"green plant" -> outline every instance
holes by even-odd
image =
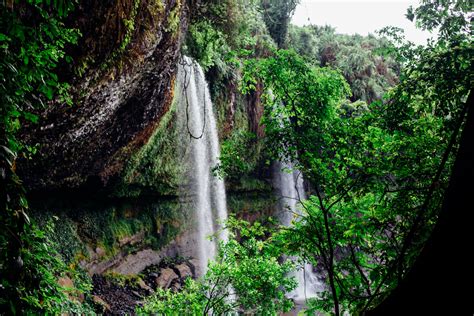
[[[256,152],[257,146],[257,140],[255,134],[242,130],[234,131],[229,138],[224,141],[221,146],[221,154],[218,165],[214,167],[213,171],[219,176],[223,178],[225,177],[230,178],[237,179],[249,173],[255,169],[257,163],[254,159],[259,157],[258,152]]]
[[[168,24],[165,28],[165,31],[173,34],[177,34],[179,28],[181,16],[180,15],[181,5],[181,1],[178,1],[174,8],[170,11],[168,18]]]
[[[81,297],[92,289],[90,278],[85,278],[81,271],[76,271],[67,266],[57,251],[56,245],[46,236],[52,233],[55,224],[51,221],[41,230],[34,224],[30,224],[21,237],[23,246],[20,250],[20,256],[17,260],[17,265],[20,270],[16,283],[11,283],[9,279],[5,278],[0,281],[5,292],[14,292],[22,302],[18,305],[8,300],[8,295],[0,300],[0,307],[9,306],[11,314],[35,314],[39,313],[50,314],[70,313],[79,314],[92,312],[87,303],[81,302]],[[72,281],[73,287],[59,285],[59,278],[67,278]]]
[[[388,89],[397,83],[400,69],[400,62],[396,60],[396,53],[387,49],[393,45],[384,37],[337,34],[335,29],[329,26],[324,27],[313,25],[301,27],[291,25],[289,29],[289,45],[310,62],[317,65],[328,66],[340,70],[350,86],[352,92],[351,101],[362,100],[369,104],[374,101],[380,100]]]
[[[36,151],[36,144],[27,145],[17,138],[18,132],[23,125],[35,124],[38,120],[36,109],[45,107],[54,102],[72,105],[72,101],[68,94],[68,85],[60,81],[55,69],[61,61],[71,62],[71,58],[65,55],[65,45],[77,43],[79,32],[64,25],[64,21],[67,15],[73,8],[73,1],[59,0],[52,3],[48,1],[26,1],[2,3],[0,15],[0,116],[2,123],[0,134],[0,160],[1,202],[5,207],[0,214],[0,273],[9,277],[5,282],[2,309],[22,314],[24,308],[29,309],[39,308],[38,301],[31,294],[44,295],[48,300],[49,288],[41,289],[44,293],[25,290],[25,285],[35,282],[35,275],[22,274],[22,262],[33,262],[35,258],[27,260],[23,257],[29,255],[22,250],[42,246],[35,238],[40,238],[38,230],[31,226],[27,213],[28,205],[22,183],[15,171],[15,160],[20,156],[29,160]],[[41,260],[29,266],[33,271],[42,270]],[[53,287],[51,301],[46,301],[54,307],[54,294],[58,290]],[[52,283],[49,275],[44,281]],[[55,264],[45,260],[44,264]]]
[[[195,58],[204,71],[207,71],[211,66],[216,66],[224,70],[226,55],[230,52],[230,48],[227,43],[224,34],[213,26],[211,22],[205,20],[197,22],[189,27],[189,33],[186,44],[186,49],[189,54]]]
[[[115,284],[121,287],[124,287],[128,285],[133,287],[137,287],[141,279],[138,275],[126,275],[110,271],[111,272],[106,272],[104,275],[105,278],[111,281]]]
[[[226,84],[238,77],[238,70],[241,60],[252,54],[260,55],[265,53],[275,46],[266,29],[259,5],[259,0],[211,0],[201,4],[192,12],[191,21],[183,50],[184,53],[196,59],[204,70],[209,80],[212,97],[225,92]]]
[[[296,7],[300,1],[298,0],[275,0],[271,1],[267,0],[261,0],[261,8],[262,6],[264,20],[268,30],[271,35],[279,48],[286,48],[286,42],[288,30],[289,23],[292,16]]]
[[[285,293],[295,288],[297,283],[288,274],[294,266],[290,262],[280,263],[278,259],[281,255],[280,248],[275,246],[269,236],[270,230],[258,223],[250,224],[242,220],[230,219],[227,223],[227,227],[230,231],[230,238],[228,242],[221,242],[218,257],[215,262],[209,262],[207,273],[199,280],[195,281],[188,278],[182,291],[175,293],[170,290],[157,289],[157,293],[147,299],[144,305],[137,310],[137,314],[191,315],[212,313],[221,315],[242,312],[260,314],[275,314],[280,311],[290,311],[293,302],[285,297]]]
[[[202,314],[205,309],[207,298],[199,283],[189,278],[187,278],[183,289],[179,292],[175,293],[170,290],[164,290],[160,288],[157,289],[155,294],[147,298],[145,304],[136,311],[138,315],[195,315]]]
[[[265,111],[264,122],[274,158],[291,160],[302,172],[311,189],[309,198],[301,203],[302,213],[292,228],[285,229],[278,236],[287,253],[297,255],[323,267],[327,274],[328,293],[310,303],[309,312],[322,310],[339,315],[344,309],[358,314],[376,305],[404,277],[419,254],[437,219],[440,204],[448,182],[455,149],[468,105],[464,103],[472,85],[472,42],[459,18],[464,16],[463,6],[449,5],[441,6],[428,1],[415,13],[432,24],[432,16],[445,18],[446,34],[426,47],[416,47],[404,42],[400,36],[388,48],[397,47],[402,70],[399,84],[389,91],[384,100],[367,105],[359,102],[350,104],[342,99],[348,88],[337,74],[327,69],[314,69],[294,53],[281,51],[266,59],[248,61],[243,76],[243,91],[254,90],[259,80],[273,93],[264,95]],[[365,71],[366,57],[353,64]]]
[[[100,69],[103,71],[107,70],[122,57],[132,38],[133,34],[135,30],[135,21],[139,8],[141,0],[134,0],[133,5],[128,18],[123,18],[122,22],[125,28],[125,32],[122,40],[119,45],[116,49],[112,51],[105,61],[100,65]],[[87,60],[84,60],[82,67],[78,68],[77,71],[78,74],[83,73],[85,68],[87,68]]]
[[[67,93],[69,86],[65,83],[60,82],[57,74],[53,71],[63,58],[70,62],[70,57],[65,56],[64,45],[76,43],[80,32],[65,27],[63,21],[66,16],[72,9],[72,1],[58,1],[57,6],[50,6],[44,1],[27,1],[19,5],[18,11],[12,8],[6,8],[2,11],[0,41],[0,53],[1,59],[0,66],[1,82],[0,89],[2,108],[1,116],[5,126],[6,146],[16,153],[26,148],[14,136],[23,122],[37,123],[38,117],[31,110],[35,108],[45,107],[47,102],[52,100],[54,96],[58,96],[60,102],[73,103]],[[34,16],[28,21],[27,15],[23,16],[20,9],[22,5],[26,7],[24,11],[28,10]]]

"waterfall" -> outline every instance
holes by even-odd
[[[279,201],[278,217],[281,223],[286,226],[291,226],[294,216],[301,215],[301,211],[298,205],[300,200],[306,199],[306,195],[304,190],[302,174],[298,170],[293,170],[293,166],[287,163],[275,162],[273,168],[273,181]],[[297,279],[298,284],[297,288],[290,293],[288,293],[288,297],[292,298],[296,301],[301,301],[307,298],[315,297],[324,290],[324,285],[313,272],[313,268],[311,264],[305,262],[304,266],[293,272],[293,276]]]
[[[187,138],[187,149],[186,160],[189,166],[189,194],[192,200],[197,223],[197,234],[196,238],[197,248],[197,257],[200,263],[200,274],[204,274],[207,268],[207,263],[211,260],[215,259],[217,251],[217,241],[207,238],[221,229],[221,223],[227,219],[227,213],[225,187],[223,180],[212,175],[212,168],[217,165],[220,154],[216,122],[208,86],[202,68],[195,61],[188,57],[183,57],[179,64],[176,89],[177,111],[181,134],[185,134]],[[218,239],[227,241],[227,233],[222,230]]]

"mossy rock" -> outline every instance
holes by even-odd
[[[58,201],[48,202],[34,208],[32,216],[40,225],[44,225],[49,221],[56,218],[56,224],[50,238],[55,242],[57,249],[67,263],[88,262],[92,260],[105,261],[111,259],[119,253],[124,255],[141,249],[148,248],[159,250],[170,242],[180,233],[187,229],[193,223],[187,222],[186,204],[180,203],[176,198],[166,200],[144,201],[128,201],[100,202],[88,201],[84,203],[62,203]]]
[[[121,177],[120,182],[117,186],[114,192],[114,196],[125,197],[135,197],[141,195],[169,195],[176,196],[184,174],[184,165],[180,158],[176,155],[179,136],[176,124],[177,118],[177,105],[175,98],[169,110],[163,117],[160,122],[158,127],[145,145],[130,158]]]

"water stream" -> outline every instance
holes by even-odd
[[[217,253],[217,241],[207,238],[220,230],[219,240],[227,240],[227,233],[221,230],[221,223],[227,219],[226,194],[223,180],[212,175],[212,168],[218,163],[219,151],[219,142],[216,123],[208,86],[202,68],[195,61],[188,57],[183,57],[179,64],[176,89],[178,103],[177,108],[179,118],[186,135],[189,139],[189,153],[186,158],[190,168],[189,177],[189,187],[197,223],[197,256],[201,265],[201,274],[205,274],[207,263],[215,258]]]
[[[219,151],[219,142],[216,123],[208,86],[202,69],[195,61],[188,57],[183,57],[179,65],[176,85],[178,122],[180,129],[186,136],[188,140],[185,147],[188,152],[185,156],[190,169],[188,174],[189,180],[188,188],[191,198],[197,225],[196,244],[196,253],[201,265],[199,273],[204,275],[208,261],[215,259],[217,252],[217,240],[209,240],[209,236],[219,231],[219,239],[226,241],[228,237],[226,231],[221,229],[221,223],[227,219],[226,194],[223,180],[212,175],[212,168],[218,163]],[[276,163],[274,167],[274,183],[277,191],[277,195],[281,197],[279,205],[280,220],[283,225],[290,226],[296,214],[301,214],[298,205],[300,199],[306,199],[303,187],[303,180],[298,171],[293,171],[290,164]],[[323,286],[314,273],[311,264],[306,264],[301,268],[295,271],[294,275],[298,282],[298,287],[292,292],[287,295],[297,301],[317,296]]]
[[[302,213],[299,205],[300,201],[306,199],[306,195],[303,185],[303,178],[300,172],[294,169],[291,164],[276,162],[273,167],[273,180],[277,195],[279,199],[278,216],[281,223],[286,226],[291,226],[294,219]],[[293,274],[298,283],[297,288],[287,295],[292,298],[296,301],[302,301],[308,298],[315,297],[324,290],[324,285],[313,271],[312,265],[306,262],[303,267],[299,267]],[[295,260],[295,258],[287,258]]]

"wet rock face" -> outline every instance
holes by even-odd
[[[154,288],[155,290],[159,288],[166,289],[170,289],[174,291],[177,291],[183,287],[187,278],[197,279],[196,270],[196,259],[186,259],[175,257],[168,257],[157,265],[150,265],[140,273],[145,276],[145,282],[148,282],[150,287]],[[168,262],[171,258],[172,262]]]
[[[169,268],[165,268],[160,270],[160,274],[157,278],[156,276],[155,282],[156,286],[162,288],[166,289],[170,287],[171,284],[174,280],[179,278],[179,276],[175,273],[173,269]]]
[[[85,75],[63,75],[71,80],[76,96],[74,105],[55,105],[43,112],[38,125],[26,126],[22,138],[29,144],[39,144],[39,152],[32,161],[19,161],[18,171],[28,188],[34,190],[65,188],[76,188],[87,183],[103,186],[120,173],[127,158],[135,151],[146,143],[171,103],[173,96],[173,87],[180,46],[187,26],[187,6],[185,0],[170,0],[156,1],[154,10],[150,9],[151,1],[136,1],[128,0],[117,2],[106,1],[83,4],[76,16],[78,27],[84,28],[82,41],[74,63],[86,62],[88,56],[95,59],[88,68]],[[136,24],[133,33],[124,31],[124,20],[133,16]],[[92,9],[110,14],[116,9],[123,15],[110,15],[108,19],[100,18],[92,14]],[[108,41],[112,49],[103,43],[92,45],[94,41]],[[120,44],[129,40],[125,50],[120,50]],[[109,34],[114,32],[123,34],[115,39]],[[138,4],[135,14],[132,10]],[[85,51],[89,47],[89,55]],[[72,73],[72,69],[64,69]]]
[[[187,265],[189,264],[183,263],[178,265],[177,264],[176,269],[178,270],[180,278],[192,277],[193,275],[192,271],[191,270],[190,266]]]

